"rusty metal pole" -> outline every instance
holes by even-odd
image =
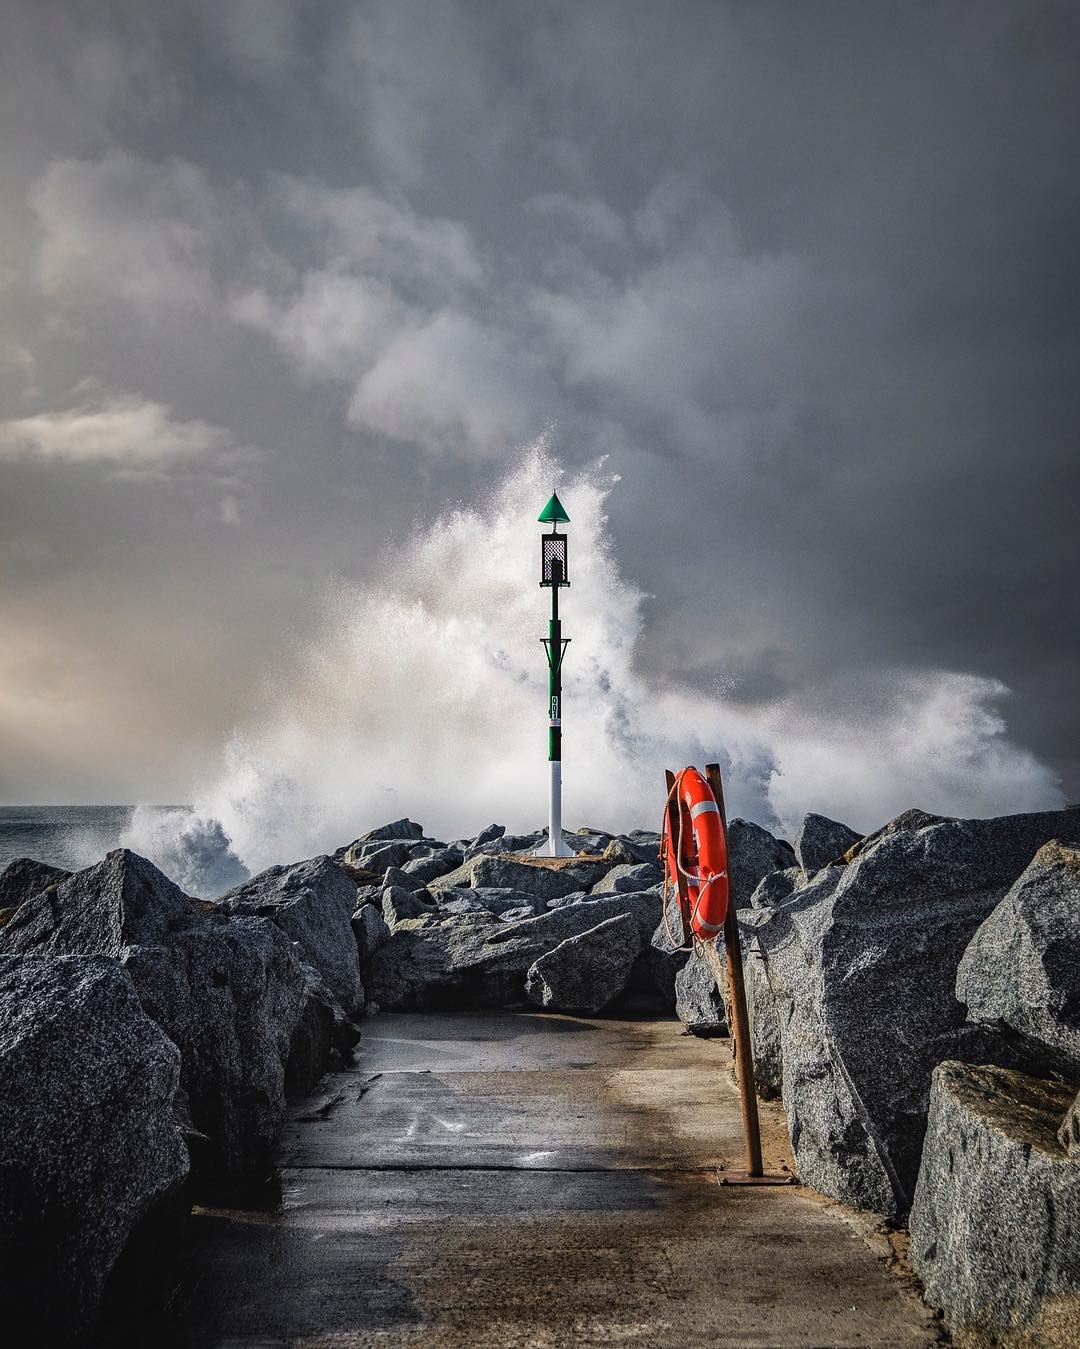
[[[724,927],[724,934],[736,1057],[747,1162],[747,1175],[756,1178],[763,1174],[755,1079],[744,982],[742,957],[737,915],[737,896],[732,885],[729,859],[729,901]],[[706,764],[706,776],[718,806],[726,836],[727,820],[720,764]]]
[[[675,775],[669,770],[665,770],[665,777],[667,797],[667,830],[673,852],[677,847],[679,836],[678,826],[679,820],[679,807],[672,791],[675,781]],[[691,932],[689,924],[689,911],[688,890],[686,880],[681,871],[676,868],[677,897],[682,929],[684,946],[689,946],[691,942]],[[661,867],[665,861],[661,856]]]

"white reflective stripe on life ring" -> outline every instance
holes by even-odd
[[[708,813],[715,813],[719,814],[719,805],[714,801],[704,801],[691,807],[690,814],[692,820],[703,814]]]

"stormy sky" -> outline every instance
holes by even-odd
[[[943,671],[982,678],[1013,745],[1030,751],[1080,800],[1077,506],[1080,466],[1080,8],[1070,2],[710,3],[246,0],[7,0],[0,26],[0,798],[7,802],[185,800],[263,684],[322,618],[326,584],[391,569],[397,540],[451,502],[477,503],[544,432],[569,472],[603,462],[620,480],[606,503],[622,572],[648,595],[640,657],[646,676],[722,695],[760,718],[792,707],[873,736],[876,706],[901,684]]]

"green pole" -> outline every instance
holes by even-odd
[[[559,585],[551,586],[552,610],[549,625],[548,653],[549,657],[549,762],[561,762],[561,671],[563,651],[558,606]]]
[[[569,515],[554,493],[539,517],[539,522],[552,525],[552,534],[544,537],[551,543],[542,545],[543,555],[541,585],[550,585],[552,594],[548,637],[545,642],[549,668],[549,701],[548,708],[549,730],[549,816],[547,853],[557,857],[573,855],[563,840],[561,821],[562,693],[561,671],[566,643],[562,637],[558,597],[559,588],[569,584],[566,573],[566,536],[558,533],[558,523],[569,523]]]

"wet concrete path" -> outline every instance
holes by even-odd
[[[154,1343],[178,1346],[484,1346],[927,1345],[938,1341],[928,1312],[868,1246],[846,1213],[799,1188],[721,1187],[717,1169],[743,1165],[739,1110],[725,1042],[694,1040],[670,1020],[606,1021],[527,1014],[386,1015],[369,1020],[355,1069],[328,1078],[325,1092],[292,1113],[282,1142],[282,1212],[198,1211],[164,1324],[155,1328]],[[766,1168],[791,1162],[780,1116],[766,1109],[763,1124]]]

